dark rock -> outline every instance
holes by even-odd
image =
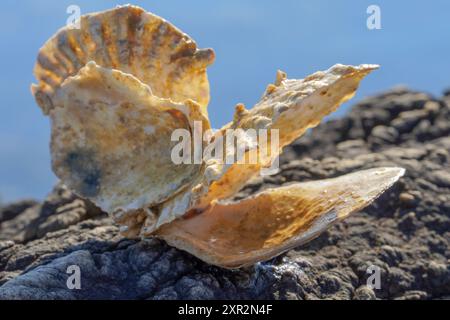
[[[405,192],[399,195],[399,199],[402,204],[407,207],[413,207],[417,205],[419,201],[419,198],[416,198],[413,194]]]
[[[105,215],[90,202],[80,199],[72,193],[64,185],[58,185],[41,205],[35,205],[27,208],[13,218],[6,221],[0,225],[0,240],[13,240],[16,242],[25,242],[45,236],[47,233],[63,229],[82,221],[96,216]]]
[[[369,207],[338,224],[314,240],[281,256],[245,269],[230,271],[208,265],[155,239],[140,241],[122,239],[109,218],[91,203],[81,200],[60,184],[41,205],[31,202],[4,207],[1,211],[0,239],[0,298],[5,299],[442,299],[450,297],[450,196],[448,192],[450,185],[449,167],[450,141],[450,99],[436,100],[426,94],[402,88],[398,88],[363,100],[344,118],[330,121],[319,126],[292,145],[281,159],[281,169],[279,175],[254,180],[237,195],[239,199],[274,185],[332,177],[356,170],[385,166],[404,166],[407,171],[404,178]],[[81,290],[70,290],[67,286],[68,277],[67,268],[72,265],[79,266],[81,274]],[[371,266],[379,267],[381,289],[372,289],[367,286]]]
[[[443,95],[446,96],[450,96],[450,88],[449,88],[445,90],[444,89]]]
[[[399,133],[411,132],[414,128],[422,119],[426,119],[428,116],[428,112],[425,110],[415,110],[411,111],[407,111],[400,113],[398,117],[392,121],[392,125]]]
[[[435,171],[434,171],[429,175],[430,181],[439,187],[446,188],[450,188],[450,171],[448,170],[437,170]]]
[[[370,288],[366,286],[361,286],[355,290],[355,293],[353,298],[356,300],[375,300],[376,298],[375,292]]]
[[[427,294],[426,292],[417,290],[411,290],[413,291],[408,291],[403,294],[402,296],[394,298],[397,300],[421,300],[426,299],[428,295]]]
[[[399,135],[397,131],[394,127],[388,127],[383,125],[379,125],[379,126],[374,127],[369,138],[369,142],[377,146],[382,146],[388,144],[394,144],[397,140]]]
[[[414,212],[409,212],[399,219],[398,225],[401,231],[410,232],[414,231],[421,226]]]
[[[18,215],[24,212],[25,210],[38,204],[38,202],[34,200],[22,200],[22,201],[8,205],[0,209],[0,224],[5,221],[10,220],[14,218]]]

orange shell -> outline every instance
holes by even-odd
[[[194,41],[188,36],[165,20],[136,6],[127,5],[98,13],[83,15],[80,22],[81,28],[77,29],[67,26],[58,31],[52,38],[48,40],[40,50],[34,72],[39,84],[32,86],[33,94],[46,115],[53,106],[53,96],[64,80],[77,74],[80,69],[90,61],[94,61],[99,66],[118,70],[132,75],[149,86],[154,94],[161,98],[169,98],[175,102],[183,102],[188,99],[192,99],[202,106],[204,114],[207,114],[206,107],[209,101],[209,84],[206,72],[206,68],[213,63],[215,58],[214,51],[210,49],[198,49]]]

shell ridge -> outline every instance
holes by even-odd
[[[174,53],[170,43],[179,39],[187,39],[192,42],[197,50],[195,43],[185,34],[160,17],[146,12],[141,7],[127,5],[102,12],[88,14],[81,17],[81,30],[63,27],[40,49],[34,73],[38,83],[32,86],[32,92],[37,98],[39,104],[46,114],[53,104],[48,102],[58,88],[67,77],[77,74],[80,69],[92,60],[102,67],[115,69],[132,74],[142,81],[150,86],[157,96],[181,103],[188,99],[196,101],[203,106],[206,115],[206,107],[209,100],[209,86],[206,74],[206,67],[201,68],[196,72],[189,68],[180,72],[180,63],[170,60]],[[184,65],[196,65],[198,58],[193,54]],[[174,81],[170,78],[178,68],[182,81]]]

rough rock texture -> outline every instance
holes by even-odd
[[[43,204],[26,201],[3,208],[0,212],[0,299],[7,299],[181,299],[244,298],[281,299],[441,299],[450,297],[450,94],[436,100],[426,94],[402,89],[396,89],[361,101],[345,118],[331,121],[320,126],[286,150],[281,162],[281,172],[277,175],[253,181],[240,193],[238,198],[274,185],[338,176],[356,170],[381,166],[401,166],[407,169],[406,176],[371,206],[334,227],[314,241],[270,261],[243,270],[229,271],[210,266],[155,239],[140,241],[122,239],[108,217],[90,204],[77,198],[62,186],[57,186]],[[81,290],[67,289],[67,268],[72,265],[80,266],[81,273]],[[368,267],[373,265],[380,269],[381,289],[372,289],[367,286]]]

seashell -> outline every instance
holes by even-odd
[[[283,148],[296,139],[353,96],[363,78],[379,66],[373,65],[348,66],[338,65],[300,80],[288,79],[286,74],[278,71],[275,83],[269,85],[260,101],[249,110],[239,103],[232,121],[214,134],[211,141],[183,141],[182,146],[195,148],[196,143],[204,147],[210,142],[222,143],[220,139],[229,129],[244,131],[245,147],[243,152],[230,148],[220,157],[203,157],[200,162],[176,164],[171,157],[175,143],[171,134],[180,128],[195,134],[210,128],[207,112],[209,89],[206,68],[214,61],[214,52],[210,49],[198,50],[194,41],[168,22],[138,7],[128,5],[103,12],[82,16],[80,30],[63,28],[45,44],[39,53],[35,71],[38,84],[32,86],[32,91],[38,104],[51,119],[52,130],[51,149],[53,170],[60,179],[77,194],[91,201],[111,215],[126,237],[159,237],[176,247],[187,251],[209,263],[228,268],[240,267],[270,258],[311,239],[333,224],[369,204],[403,175],[402,168],[381,168],[357,172],[334,179],[295,184],[268,190],[238,202],[226,202],[253,177],[272,164]],[[279,143],[268,151],[257,137],[264,128]],[[239,162],[250,157],[254,151],[259,151],[256,163]],[[246,133],[250,128],[259,133],[254,136]],[[227,164],[227,157],[237,158],[236,162]]]
[[[270,189],[236,203],[221,204],[215,203],[200,214],[191,217],[179,219],[158,229],[155,233],[171,245],[184,250],[211,264],[229,268],[236,268],[250,265],[258,261],[264,261],[309,241],[339,221],[368,205],[393,184],[405,173],[403,168],[377,168],[349,174],[333,179],[292,184],[287,186]]]
[[[210,49],[204,49],[200,50],[192,39],[168,22],[161,18],[135,6],[127,5],[103,12],[84,15],[80,20],[80,29],[65,27],[59,31],[40,49],[34,71],[38,84],[32,87],[33,94],[46,115],[54,106],[52,101],[56,90],[68,77],[76,75],[80,69],[90,61],[94,61],[102,67],[115,69],[134,76],[150,87],[155,95],[161,98],[169,98],[175,102],[183,102],[188,99],[194,100],[201,105],[205,114],[209,99],[209,84],[205,68],[214,62],[214,51]]]
[[[197,201],[197,205],[201,207],[207,206],[210,202],[216,199],[224,199],[231,196],[240,190],[245,184],[250,179],[261,170],[261,167],[267,167],[278,154],[282,152],[282,148],[289,144],[306,132],[307,129],[317,126],[324,117],[334,111],[343,103],[353,97],[361,80],[369,73],[379,67],[375,65],[361,65],[357,67],[340,65],[338,64],[326,71],[314,73],[303,80],[286,79],[287,75],[283,72],[278,71],[275,85],[269,85],[261,100],[252,109],[241,116],[236,114],[233,122],[225,126],[221,131],[231,128],[238,129],[256,128],[262,119],[268,119],[265,129],[279,129],[279,150],[256,165],[235,164],[230,167],[218,165],[213,168],[219,178],[211,185],[207,194]],[[228,187],[222,187],[225,180]],[[280,104],[283,110],[280,114]]]
[[[127,211],[153,206],[161,203],[177,192],[201,172],[201,165],[175,165],[171,159],[171,151],[175,144],[171,139],[171,133],[180,127],[190,131],[194,120],[203,121],[208,128],[209,123],[202,113],[199,105],[189,99],[182,104],[154,96],[148,87],[131,75],[112,69],[106,69],[90,61],[76,76],[66,79],[53,97],[54,108],[50,112],[52,123],[52,165],[57,176],[82,197],[90,199],[106,212]]]
[[[214,61],[214,52],[210,49],[199,50],[193,40],[165,20],[134,6],[124,6],[99,13],[89,14],[81,17],[79,30],[66,27],[57,32],[40,50],[34,72],[39,83],[31,88],[37,102],[52,119],[52,156],[53,168],[57,176],[80,195],[90,199],[106,212],[119,212],[156,205],[180,190],[200,169],[196,166],[175,166],[170,159],[170,149],[162,147],[173,145],[172,141],[163,138],[177,128],[189,128],[194,120],[207,120],[206,106],[209,100],[209,85],[205,68]],[[167,175],[158,175],[163,170]],[[105,185],[116,186],[111,189]]]

